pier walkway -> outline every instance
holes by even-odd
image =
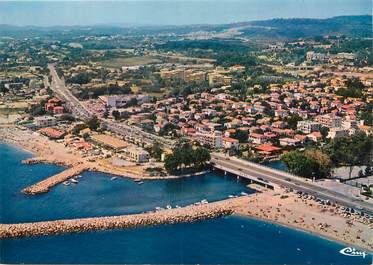
[[[214,203],[195,206],[195,205],[185,207],[139,214],[90,218],[74,219],[16,224],[0,224],[0,239],[5,238],[13,238],[35,236],[41,236],[67,233],[92,231],[114,229],[121,229],[154,225],[167,224],[171,224],[187,222],[192,222],[211,218],[215,218],[233,214],[233,208],[228,204]]]
[[[65,170],[62,172],[48,178],[28,187],[22,190],[23,193],[30,194],[35,195],[33,194],[38,194],[48,192],[50,188],[65,181],[78,175],[84,171],[89,170],[91,169],[86,166],[86,165],[79,164],[79,165],[74,166]]]

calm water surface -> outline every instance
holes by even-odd
[[[105,231],[42,237],[0,240],[0,263],[156,263],[169,263],[274,264],[370,264],[372,260],[371,254],[365,258],[344,256],[338,252],[346,246],[302,232],[277,225],[244,217],[232,216],[201,222],[121,230]],[[51,165],[21,165],[20,160],[30,157],[30,154],[8,145],[0,145],[0,209],[1,223],[29,221],[138,212],[169,204],[188,204],[205,198],[216,200],[224,198],[229,194],[235,194],[245,190],[245,185],[232,178],[210,174],[200,177],[187,178],[182,180],[148,181],[141,186],[128,179],[118,179],[112,182],[109,175],[94,173],[85,173],[76,186],[59,185],[46,194],[39,196],[27,196],[18,192],[24,187],[60,171],[64,168]]]
[[[179,205],[184,206],[205,199],[212,201],[220,200],[226,198],[231,194],[239,194],[243,191],[249,193],[254,192],[246,188],[245,183],[238,181],[232,177],[225,177],[214,173],[182,179],[145,181],[141,186],[129,178],[119,178],[111,181],[111,176],[103,173],[89,172],[83,173],[78,183],[67,186],[61,184],[51,189],[48,193],[34,196],[22,194],[20,191],[25,187],[63,170],[63,168],[52,165],[22,165],[20,161],[32,155],[8,145],[0,145],[1,192],[2,210],[1,223],[12,223],[49,220],[67,218],[86,217],[135,213],[151,210],[158,206],[163,207],[169,204],[173,206]]]
[[[201,263],[206,264],[327,264],[353,265],[358,264],[370,264],[372,257],[351,257],[343,256],[339,252],[344,246],[301,232],[284,227],[243,217],[233,216],[195,223],[171,225],[166,225],[133,229],[108,231],[33,238],[2,240],[2,262],[13,263],[126,263],[189,264]]]

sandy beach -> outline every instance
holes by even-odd
[[[306,198],[277,186],[275,190],[264,190],[249,196],[244,196],[237,198],[229,199],[214,203],[222,207],[228,207],[234,210],[235,214],[247,216],[280,224],[312,233],[343,243],[349,246],[355,246],[359,248],[373,252],[373,217],[362,216],[355,213],[346,212],[343,207],[336,205],[324,205],[314,199]],[[81,165],[103,172],[127,177],[147,179],[157,179],[157,177],[146,176],[142,174],[141,170],[134,171],[130,168],[117,168],[102,161],[90,162],[78,154],[75,154],[61,143],[54,142],[45,137],[38,134],[12,127],[0,127],[0,141],[16,145],[33,153],[39,159],[43,162],[52,163],[63,164],[68,166]],[[158,177],[163,179],[168,177]]]
[[[280,224],[305,231],[336,241],[341,242],[349,246],[354,246],[372,252],[373,250],[373,218],[363,217],[357,214],[346,214],[343,207],[336,205],[323,205],[311,199],[298,198],[296,193],[287,191],[277,187],[276,191],[268,190],[248,196],[235,199],[231,202],[236,214],[247,216]]]
[[[79,164],[83,165],[87,168],[93,168],[97,171],[113,175],[137,179],[147,179],[151,180],[162,179],[171,179],[180,177],[178,176],[152,176],[147,173],[142,166],[124,166],[126,167],[115,166],[109,161],[106,159],[99,159],[93,162],[90,162],[88,157],[83,157],[75,150],[69,147],[67,147],[62,143],[50,140],[46,137],[36,132],[32,132],[28,130],[22,130],[14,126],[2,126],[0,129],[0,142],[12,144],[32,153],[35,157],[32,158],[33,162],[48,163],[61,165],[71,167]]]

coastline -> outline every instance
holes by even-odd
[[[71,150],[67,149],[62,143],[58,143],[50,140],[46,137],[37,133],[31,132],[27,130],[20,130],[14,126],[0,127],[0,143],[3,143],[13,145],[32,154],[33,157],[25,160],[24,162],[40,163],[53,164],[68,167],[72,167],[81,164],[87,166],[85,167],[95,169],[94,171],[108,174],[112,176],[122,177],[134,179],[149,180],[156,180],[175,179],[189,177],[206,173],[206,171],[193,174],[187,174],[178,176],[173,175],[163,176],[151,176],[144,171],[141,167],[135,166],[121,167],[115,166],[103,159],[91,163],[88,158],[85,158]]]
[[[373,222],[369,225],[364,224],[352,219],[353,226],[345,223],[351,219],[336,216],[335,208],[330,206],[318,208],[315,202],[304,201],[296,197],[296,193],[290,193],[278,187],[273,191],[265,190],[252,195],[219,201],[215,203],[221,206],[226,206],[228,205],[234,209],[234,214],[248,217],[285,226],[319,236],[337,242],[357,247],[373,253]],[[25,150],[33,155],[37,155],[44,158],[45,150],[47,155],[51,156],[50,149],[56,146],[58,152],[61,148],[62,152],[58,154],[57,158],[50,158],[45,161],[48,163],[66,163],[71,166],[74,160],[74,164],[81,163],[85,165],[95,165],[91,162],[85,161],[82,157],[66,152],[60,144],[49,140],[40,135],[27,132],[32,138],[27,141],[22,141],[22,137],[18,138],[19,134],[15,134],[10,137],[3,137],[4,131],[0,126],[0,141],[14,146],[19,149]],[[94,166],[97,171],[113,175],[129,178],[138,178],[150,180],[179,178],[183,176],[155,177],[147,177],[135,175],[129,176],[128,173],[114,171],[102,166]],[[281,198],[285,193],[287,198]],[[16,128],[18,132],[24,132]],[[323,228],[318,227],[320,223]],[[46,147],[45,143],[49,143]]]
[[[353,217],[342,217],[336,210],[338,206],[326,206],[326,208],[316,206],[314,202],[312,206],[296,198],[296,194],[292,193],[287,193],[288,198],[283,199],[278,195],[279,191],[266,191],[262,193],[257,193],[247,197],[234,203],[235,215],[246,217],[279,225],[321,237],[326,239],[344,244],[348,246],[352,246],[373,253],[373,229],[368,225],[361,222]],[[321,228],[318,224],[322,224]]]
[[[370,249],[358,244],[352,244],[349,242],[344,241],[337,238],[333,237],[327,235],[316,231],[304,229],[300,227],[297,226],[276,221],[267,219],[263,219],[249,215],[239,214],[235,213],[234,215],[246,218],[248,218],[270,224],[277,225],[281,227],[292,229],[301,232],[311,235],[319,237],[325,240],[338,243],[344,245],[346,245],[346,247],[354,247],[360,250],[365,251],[373,255],[373,249]]]

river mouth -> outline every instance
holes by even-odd
[[[1,223],[16,223],[78,218],[132,214],[155,210],[156,207],[166,208],[168,206],[172,207],[189,205],[205,199],[211,202],[226,199],[230,195],[239,195],[243,192],[248,194],[256,192],[246,187],[248,183],[245,179],[236,179],[235,177],[214,172],[201,175],[177,179],[153,180],[145,180],[140,183],[128,178],[120,177],[114,178],[110,175],[97,172],[85,172],[77,179],[78,183],[69,183],[69,185],[60,184],[50,189],[48,193],[31,196],[20,193],[23,188],[63,170],[63,168],[58,166],[41,164],[33,165],[23,165],[19,162],[30,155],[8,145],[0,145],[0,156],[4,158],[1,167],[4,172],[1,177],[1,197],[3,210],[1,216]]]

